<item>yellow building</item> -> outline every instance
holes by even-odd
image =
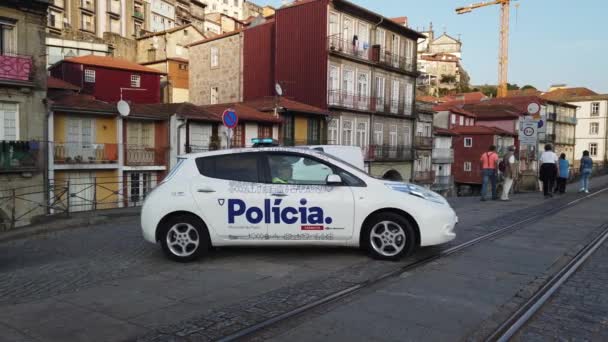
[[[122,159],[120,146],[122,139],[122,122],[114,105],[95,100],[90,96],[74,94],[62,97],[52,104],[48,121],[49,133],[49,179],[52,190],[49,196],[59,201],[61,207],[68,207],[70,211],[82,211],[120,207],[123,200]]]

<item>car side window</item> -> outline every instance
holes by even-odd
[[[295,154],[269,154],[268,159],[269,169],[272,183],[279,184],[314,185],[326,185],[327,176],[333,174],[332,166],[308,157]]]
[[[223,155],[197,158],[196,163],[200,173],[205,176],[211,178],[248,182],[260,182],[259,159],[259,153],[240,153],[238,154]]]

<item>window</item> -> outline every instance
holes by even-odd
[[[376,34],[376,44],[381,45],[381,49],[384,48],[386,36],[386,32],[385,31],[381,29],[377,29]]]
[[[16,22],[10,21],[8,19],[4,19],[0,18],[0,54],[13,53],[17,53],[17,37],[15,25]]]
[[[376,95],[377,101],[376,110],[379,111],[384,111],[384,107],[385,87],[385,78],[381,77],[376,77]]]
[[[462,126],[464,126],[464,116],[460,116],[459,119],[459,124]]]
[[[200,173],[204,176],[212,178],[248,182],[260,182],[258,164],[258,153],[241,153],[239,154],[233,154],[211,157],[197,158],[196,163]]]
[[[343,84],[342,89],[344,99],[342,103],[348,107],[353,107],[354,83],[354,70],[343,69]]]
[[[131,87],[135,88],[139,88],[141,85],[140,75],[131,75]]]
[[[212,68],[220,66],[219,65],[219,49],[216,47],[212,47],[210,51],[211,55],[211,66]]]
[[[5,140],[13,141],[15,140],[19,140],[18,119],[19,119],[18,112],[18,106],[16,103],[12,103],[0,102],[0,141]]]
[[[378,145],[382,145],[383,143],[383,128],[384,128],[382,123],[375,123],[374,126],[374,144]]]
[[[259,124],[258,127],[258,138],[272,138],[272,125],[265,125]]]
[[[411,115],[412,113],[413,99],[414,91],[413,86],[411,83],[407,82],[405,85],[405,106],[406,110],[405,114],[407,115]]]
[[[94,22],[94,18],[92,15],[84,14],[86,13],[81,13],[81,29],[87,31],[91,32],[95,32]]]
[[[339,67],[332,65],[331,64],[329,74],[329,79],[328,83],[329,95],[328,103],[335,105],[339,104]]]
[[[350,120],[343,120],[342,125],[342,144],[346,146],[350,146],[353,145],[353,122]]]
[[[456,123],[456,116],[455,114],[451,114],[451,123],[455,125]]]
[[[286,114],[282,114],[283,122],[282,128],[283,134],[283,144],[289,146],[294,145],[293,137],[294,135],[294,116],[292,115]]]
[[[391,95],[391,112],[393,113],[397,113],[398,111],[399,101],[400,85],[399,81],[393,79],[393,83]]]
[[[357,93],[359,105],[359,109],[369,109],[369,80],[369,75],[361,72],[358,76],[357,89]]]
[[[590,133],[591,135],[595,135],[599,134],[599,123],[597,122],[594,122],[590,123]]]
[[[231,147],[244,147],[245,143],[245,132],[244,125],[242,124],[238,124],[233,130],[233,134],[231,140]]]
[[[397,125],[391,125],[389,131],[389,145],[392,146],[398,146],[398,132]]]
[[[308,143],[311,144],[320,144],[320,123],[318,119],[309,119],[308,122]]]
[[[89,69],[85,69],[84,72],[84,81],[87,83],[95,83],[95,79],[96,73],[95,75],[95,70]]]
[[[364,147],[368,145],[368,136],[367,138],[368,131],[367,126],[367,122],[357,122],[356,137],[356,142],[357,146]]]
[[[329,22],[329,36],[332,37],[337,37],[339,34],[339,18],[337,13],[333,12],[330,13]]]
[[[464,162],[464,171],[467,172],[471,172],[472,170],[472,163],[470,162]]]
[[[127,145],[131,145],[141,147],[154,147],[154,124],[149,122],[145,122],[129,121],[127,124]]]
[[[597,156],[598,152],[598,144],[596,143],[590,143],[589,146],[589,152],[591,156]]]
[[[333,119],[329,122],[328,127],[328,133],[329,137],[328,142],[330,144],[337,144],[339,143],[338,130],[338,126],[339,120],[337,119]]]
[[[188,64],[180,63],[179,65],[179,69],[182,70],[188,70]]]
[[[464,139],[464,147],[470,148],[471,146],[472,148],[473,143],[473,139],[471,137],[467,137],[465,138]]]
[[[210,93],[210,104],[215,104],[219,103],[219,88],[217,87],[212,87]]]
[[[600,107],[600,103],[598,102],[593,102],[595,103],[591,103],[591,116],[599,116]]]
[[[273,183],[282,183],[304,185],[317,185],[326,184],[327,176],[333,174],[333,170],[330,166],[311,158],[302,156],[295,154],[269,154],[268,160],[271,178]]]

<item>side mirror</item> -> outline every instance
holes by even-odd
[[[339,175],[333,174],[329,174],[331,175],[328,175],[326,180],[326,184],[331,185],[336,185],[341,184],[343,183],[341,178]]]

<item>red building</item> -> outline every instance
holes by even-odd
[[[454,155],[454,162],[452,165],[452,172],[457,190],[460,194],[460,187],[465,186],[479,186],[482,182],[480,159],[481,155],[488,150],[489,146],[494,145],[500,150],[504,150],[509,146],[514,145],[514,134],[495,127],[473,126],[455,128],[450,131],[458,135],[453,137]]]
[[[447,129],[451,129],[459,127],[470,126],[474,126],[476,122],[476,115],[470,111],[464,109],[460,106],[448,104],[441,104],[433,107],[433,110],[437,112],[434,119],[434,124],[438,127]]]
[[[121,59],[111,57],[88,55],[77,57],[67,58],[57,63],[50,68],[51,76],[63,80],[81,88],[82,93],[94,96],[96,99],[107,102],[115,102],[121,99],[134,103],[161,103],[160,78],[163,73],[155,69],[147,67]]]

